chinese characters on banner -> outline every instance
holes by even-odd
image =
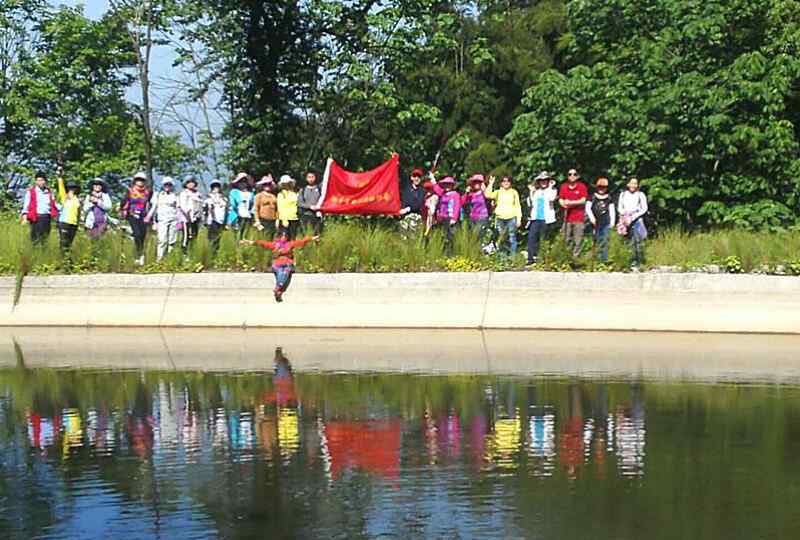
[[[368,172],[356,173],[347,171],[330,158],[325,174],[323,189],[324,202],[321,207],[322,212],[328,214],[373,215],[398,215],[401,209],[399,189],[399,157],[396,153],[390,160]]]

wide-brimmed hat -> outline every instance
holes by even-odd
[[[143,171],[142,173],[141,171],[136,173],[133,177],[133,181],[140,180],[147,181],[147,176]]]
[[[70,190],[72,189],[80,191],[80,186],[76,181],[72,180],[66,182],[65,187],[66,190]]]
[[[162,178],[161,182],[161,186],[170,185],[174,186],[174,179],[168,176],[166,176]]]
[[[480,174],[475,174],[471,176],[469,180],[469,184],[481,183],[482,184],[484,183],[485,179],[484,175]]]
[[[535,177],[533,181],[536,182],[545,180],[549,180],[553,178],[552,174],[546,171],[542,171],[539,175]]]
[[[456,185],[456,181],[453,177],[449,176],[448,176],[439,181],[440,186],[441,185],[450,185],[454,186]]]
[[[194,175],[187,175],[184,179],[182,185],[185,188],[188,184],[192,182],[196,185],[198,185],[198,181]]]
[[[216,179],[213,179],[209,184],[209,189],[213,188],[215,186],[219,186],[221,189],[223,185],[221,181]]]
[[[290,176],[285,174],[280,177],[279,184],[280,185],[291,184],[295,184],[295,180]]]
[[[275,185],[275,181],[271,175],[267,175],[263,177],[256,183],[256,186],[271,185]]]
[[[107,188],[107,186],[105,182],[105,181],[100,178],[93,178],[89,183],[89,187],[91,188],[96,185],[100,185],[104,192]]]
[[[606,189],[609,185],[609,180],[605,177],[601,177],[597,179],[596,183],[596,187],[606,187]]]
[[[245,172],[241,172],[236,175],[236,176],[233,183],[235,184],[239,183],[243,181],[247,181],[249,179],[249,175]]]

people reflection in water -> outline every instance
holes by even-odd
[[[579,468],[582,466],[584,458],[584,429],[581,391],[579,386],[574,384],[569,386],[569,395],[567,411],[568,415],[566,420],[562,425],[559,435],[559,457],[566,474],[571,481],[577,478]]]
[[[645,411],[642,386],[637,384],[632,386],[630,396],[631,407],[618,406],[615,415],[615,433],[618,467],[622,476],[640,476],[644,474],[645,441],[646,436],[645,421]]]
[[[499,385],[491,395],[494,402],[494,421],[491,432],[487,437],[486,448],[487,461],[505,468],[516,468],[520,462],[518,454],[521,444],[522,424],[519,411],[516,406],[515,401],[514,384],[510,381],[504,385],[505,404],[499,397],[501,393]]]
[[[262,441],[262,447],[266,450],[271,450],[276,443],[283,461],[288,461],[300,446],[299,423],[297,408],[298,403],[294,383],[294,377],[289,359],[285,355],[281,347],[276,347],[274,357],[273,389],[264,396],[265,404],[276,407],[276,416],[274,420],[269,418],[261,417],[258,431],[268,439]]]
[[[133,408],[127,418],[127,424],[128,440],[131,447],[138,456],[143,458],[149,456],[153,448],[154,436],[153,428],[155,423],[152,413],[152,396],[141,380],[136,389],[134,404]]]
[[[116,394],[117,404],[107,398],[77,409],[79,401],[63,392],[34,390],[32,403],[24,408],[29,448],[38,456],[75,459],[78,447],[110,455],[122,451],[143,459],[180,447],[187,463],[199,463],[208,449],[231,449],[232,460],[252,461],[252,449],[272,466],[291,465],[324,472],[329,482],[362,473],[377,478],[398,478],[401,473],[401,441],[411,463],[434,469],[462,465],[484,474],[495,470],[502,474],[524,465],[527,476],[574,481],[584,474],[601,480],[615,473],[625,478],[644,475],[646,434],[643,385],[580,383],[566,385],[552,382],[521,384],[519,380],[484,380],[474,384],[445,378],[420,392],[392,396],[375,393],[343,396],[338,378],[322,375],[319,379],[335,391],[314,391],[315,384],[308,384],[302,394],[289,358],[280,347],[274,350],[273,372],[240,385],[240,377],[210,375],[200,384],[181,379],[130,377],[124,383],[135,391]],[[406,384],[396,379],[387,380],[376,375],[377,384]],[[256,385],[267,390],[246,391]],[[352,407],[354,397],[363,407]],[[317,382],[316,375],[302,381]]]

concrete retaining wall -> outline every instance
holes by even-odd
[[[25,366],[29,368],[143,369],[255,372],[273,370],[274,349],[280,346],[295,371],[352,373],[377,372],[443,374],[483,374],[590,378],[768,382],[797,383],[800,379],[800,335],[743,335],[717,334],[703,335],[683,333],[486,330],[355,329],[107,328],[15,328],[0,328],[0,369]]]
[[[672,274],[486,273],[394,274],[297,274],[283,304],[276,304],[272,298],[273,276],[262,274],[236,274],[100,275],[28,277],[24,280],[18,304],[13,305],[15,278],[0,278],[0,326],[176,326],[237,327],[446,328],[454,329],[555,329],[783,333],[800,333],[800,279],[792,277],[742,275]]]

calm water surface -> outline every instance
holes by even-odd
[[[271,371],[225,374],[173,371],[129,371],[7,368],[0,370],[0,528],[4,538],[715,538],[800,538],[800,388],[783,384],[708,384],[647,381],[465,375],[337,374],[295,372],[287,355],[278,350]]]

